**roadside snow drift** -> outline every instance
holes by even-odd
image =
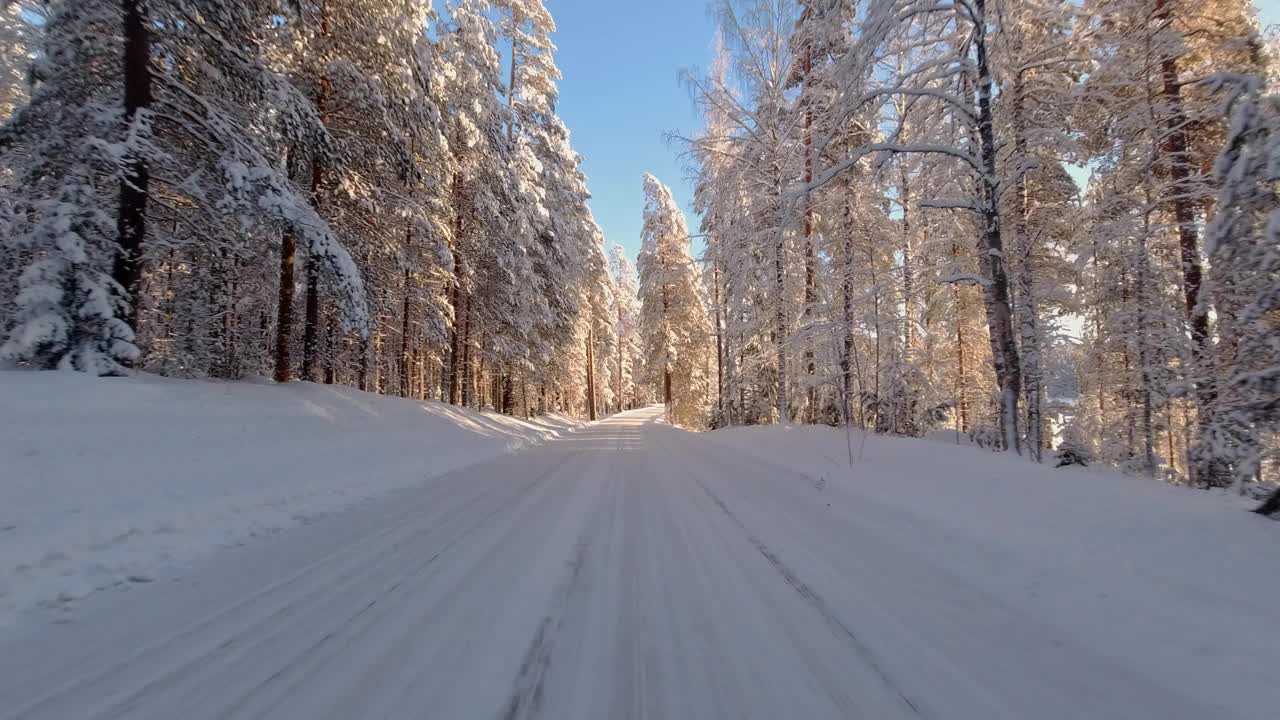
[[[1276,599],[1280,597],[1280,573],[1276,573],[1280,524],[1247,511],[1256,501],[1225,493],[1208,493],[1103,469],[1038,466],[1018,457],[940,442],[890,437],[851,435],[852,466],[843,430],[760,427],[707,432],[709,443],[751,462],[780,489],[823,500],[831,515],[894,530],[899,544],[893,548],[843,547],[843,553],[913,559],[913,566],[963,579],[989,596],[993,626],[1025,616],[1058,628],[1074,640],[1185,693],[1225,704],[1215,717],[1238,717],[1280,716],[1280,682],[1276,674]],[[965,599],[946,595],[921,599],[915,630],[937,636],[960,631],[947,618]],[[768,528],[788,523],[788,518],[774,515]],[[993,657],[1013,645],[993,646]],[[879,582],[895,585],[896,578],[885,575]],[[1148,717],[1152,715],[1118,713],[1115,717]]]
[[[77,373],[0,371],[0,626],[13,622],[17,613],[33,606],[68,602],[100,588],[128,582],[145,583],[160,566],[184,562],[208,550],[293,525],[466,465],[554,437],[575,428],[571,421],[546,417],[534,422],[464,410],[444,404],[378,396],[345,387],[298,383],[287,385],[185,381],[143,375],[131,378],[96,378]]]

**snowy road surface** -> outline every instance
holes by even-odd
[[[787,470],[656,423],[657,411],[648,409],[617,416],[545,445],[481,463],[279,535],[213,555],[180,574],[93,596],[58,623],[29,626],[0,639],[0,718],[336,718],[869,718],[1035,718],[1241,718],[1228,688],[1208,699],[1127,660],[1123,648],[1080,638],[1025,602],[1014,602],[930,556],[940,542],[955,552],[987,553],[882,504],[829,490]]]

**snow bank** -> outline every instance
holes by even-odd
[[[866,509],[858,516],[909,529],[912,548],[922,559],[961,575],[1021,613],[1057,627],[1106,656],[1120,655],[1127,663],[1203,698],[1221,697],[1223,688],[1231,688],[1242,706],[1272,708],[1276,697],[1275,602],[1280,596],[1280,574],[1275,573],[1280,524],[1247,511],[1255,501],[1228,494],[1214,494],[1103,470],[1036,466],[1020,458],[934,441],[869,436],[858,460],[861,434],[852,434],[853,466],[849,465],[843,430],[762,427],[730,429],[706,434],[709,439],[775,470],[776,481],[795,485],[797,492],[825,493],[828,506]]]
[[[574,430],[575,423],[555,416],[532,422],[463,410],[444,404],[378,396],[345,387],[298,383],[286,385],[184,381],[146,375],[130,378],[97,378],[78,373],[0,371],[0,626],[14,621],[18,612],[37,605],[66,603],[102,587],[128,582],[147,582],[158,567],[184,562],[208,550],[288,527],[445,472]]]

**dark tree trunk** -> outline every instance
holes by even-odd
[[[803,314],[806,330],[817,301],[816,280],[816,259],[814,237],[814,211],[811,192],[806,191],[804,198],[804,213],[803,224],[805,281]],[[810,343],[806,342],[803,360],[807,380],[806,399],[804,422],[812,424],[817,418],[817,388],[813,385],[816,368],[814,353]],[[813,161],[812,154],[813,144],[812,127],[813,117],[811,99],[805,91],[805,106],[803,112],[803,145],[804,155],[803,178],[806,188],[813,182]],[[803,67],[806,92],[812,67],[812,48],[806,43]]]
[[[1167,132],[1163,149],[1169,158],[1170,202],[1177,227],[1183,280],[1184,308],[1188,323],[1195,360],[1191,370],[1196,374],[1197,434],[1202,444],[1216,399],[1209,354],[1209,310],[1207,302],[1201,302],[1200,294],[1203,284],[1195,206],[1191,193],[1192,162],[1189,153],[1189,140],[1186,132],[1187,118],[1184,110],[1177,57],[1166,57],[1161,60],[1161,93],[1167,106],[1165,123]],[[1231,485],[1231,471],[1227,464],[1207,453],[1199,453],[1200,457],[1192,474],[1194,482],[1203,487],[1225,487]],[[1157,0],[1154,19],[1163,24],[1172,23],[1171,12],[1165,0]]]
[[[845,235],[843,245],[843,266],[841,272],[843,335],[843,347],[841,361],[842,389],[843,393],[842,406],[847,425],[853,415],[854,389],[852,360],[855,340],[854,336],[853,293],[852,273],[854,252],[852,214],[852,205],[853,201],[850,197],[845,204]]]
[[[403,277],[403,293],[401,338],[399,375],[400,393],[401,397],[410,397],[412,390],[410,375],[411,360],[410,349],[412,275],[409,263],[406,261]],[[413,237],[412,225],[406,230],[405,245],[406,254],[410,250]]]
[[[461,388],[460,404],[465,407],[470,407],[472,399],[471,333],[471,305],[469,292],[463,296],[464,310],[462,326],[461,347],[461,370],[460,374]]]
[[[314,380],[313,375],[317,359],[318,347],[319,297],[318,289],[319,275],[318,258],[312,256],[308,258],[305,303],[302,375],[305,380]],[[321,203],[320,198],[325,170],[324,161],[317,156],[312,158],[312,168],[310,188],[310,203],[319,212]],[[326,107],[328,86],[327,74],[321,71],[320,86],[315,99],[315,108],[321,123],[327,123]],[[329,35],[329,21],[326,3],[321,3],[320,33],[323,38]]]
[[[1018,351],[1012,327],[1007,265],[1001,236],[996,175],[996,148],[992,107],[993,90],[987,54],[986,28],[979,26],[974,40],[978,77],[977,100],[977,126],[982,159],[981,200],[983,205],[981,246],[990,282],[986,292],[988,322],[990,330],[993,364],[1000,390],[1000,416],[1005,449],[1021,454],[1017,420],[1017,411],[1021,389],[1021,371]],[[986,0],[974,0],[978,17],[985,17]]]
[[[1183,275],[1184,306],[1190,326],[1191,336],[1198,352],[1203,354],[1208,338],[1208,308],[1199,306],[1199,297],[1202,285],[1202,267],[1200,259],[1198,232],[1196,227],[1194,200],[1190,196],[1191,161],[1189,155],[1189,143],[1185,128],[1187,122],[1181,98],[1177,58],[1168,57],[1161,60],[1162,94],[1168,106],[1166,124],[1168,131],[1164,148],[1169,158],[1170,188],[1171,201],[1177,226]],[[1158,0],[1156,14],[1158,20],[1169,21],[1169,10],[1164,0]]]
[[[451,335],[450,354],[448,370],[448,403],[456,405],[461,401],[460,388],[460,383],[462,328],[464,308],[462,307],[463,296],[458,283],[455,279],[452,289],[452,300],[454,319]]]
[[[625,391],[625,383],[623,377],[624,338],[619,334],[618,341],[618,382],[617,411],[621,411],[625,409],[624,397]],[[622,315],[621,302],[618,305],[618,328],[622,329]]]
[[[597,419],[595,378],[594,367],[593,338],[593,332],[589,329],[586,348],[587,358],[587,369],[586,373],[587,391],[587,404],[589,420],[593,421]]]
[[[357,374],[357,386],[361,391],[370,392],[381,392],[381,387],[378,379],[371,366],[371,350],[369,346],[369,339],[363,338],[359,341],[360,349],[360,362]],[[374,375],[373,383],[370,382],[370,375]]]
[[[274,378],[277,382],[289,382],[292,378],[290,347],[293,323],[293,300],[295,288],[294,275],[294,266],[296,250],[296,241],[291,231],[286,230],[282,238],[279,277]]]
[[[966,305],[963,294],[959,285],[952,283],[952,294],[956,318],[955,329],[957,356],[957,372],[954,395],[957,408],[957,430],[962,433],[968,433],[967,385],[964,346],[964,330],[963,323],[966,311]],[[951,256],[954,260],[959,254],[959,246],[953,242],[951,246]]]
[[[142,249],[146,233],[146,218],[149,184],[149,169],[146,158],[134,151],[126,160],[125,174],[121,183],[117,224],[119,250],[113,265],[113,278],[126,292],[129,300],[124,319],[133,331],[137,331],[140,282],[142,271]],[[132,128],[140,111],[145,112],[152,102],[152,81],[150,73],[150,37],[142,0],[123,0],[124,20],[124,49],[123,58],[125,123]]]
[[[318,341],[319,307],[317,258],[310,257],[307,265],[305,299],[303,344],[302,379],[308,381],[316,381],[315,373],[318,356]]]
[[[511,374],[508,372],[503,374],[502,379],[502,405],[501,412],[509,416],[514,414],[514,382]]]
[[[337,321],[336,316],[330,315],[328,322],[328,351],[324,359],[324,365],[323,380],[324,384],[333,384],[337,382],[336,374],[337,370],[336,365],[338,349],[336,340],[337,336]]]

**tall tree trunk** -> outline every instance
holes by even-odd
[[[337,315],[331,314],[328,318],[327,327],[328,325],[327,340],[328,350],[324,358],[324,365],[323,380],[324,384],[333,384],[337,382],[337,369],[336,365],[338,352],[337,345]]]
[[[1029,457],[1036,462],[1042,462],[1043,432],[1041,396],[1040,338],[1038,327],[1038,305],[1035,294],[1033,245],[1028,229],[1031,208],[1026,172],[1028,165],[1028,146],[1024,112],[1025,102],[1025,77],[1019,72],[1015,76],[1012,91],[1012,130],[1014,137],[1014,154],[1017,176],[1014,187],[1015,207],[1012,224],[1013,242],[1018,262],[1017,292],[1022,346],[1022,376],[1026,417],[1026,438]]]
[[[1177,58],[1172,56],[1161,57],[1161,93],[1166,109],[1165,125],[1167,130],[1163,150],[1169,161],[1169,198],[1178,232],[1183,285],[1184,305],[1192,344],[1197,406],[1196,433],[1198,446],[1207,449],[1210,445],[1207,435],[1217,397],[1209,345],[1209,307],[1201,298],[1203,275],[1196,218],[1195,202],[1190,193],[1193,170],[1186,127],[1188,122],[1183,103]],[[1197,458],[1192,474],[1193,481],[1204,487],[1226,487],[1232,483],[1230,468],[1210,451],[1194,453]],[[1157,0],[1153,20],[1161,26],[1172,24],[1172,12],[1166,0]]]
[[[315,381],[315,370],[318,358],[319,295],[318,290],[318,272],[317,259],[313,256],[308,259],[306,275],[303,345],[302,380]]]
[[[274,376],[275,381],[280,383],[289,382],[292,378],[292,371],[290,349],[293,321],[293,299],[295,290],[294,267],[296,248],[296,241],[292,231],[286,229],[282,235],[279,273]]]
[[[732,423],[727,417],[725,409],[724,382],[724,367],[723,316],[721,302],[719,267],[720,262],[719,255],[721,248],[717,242],[713,266],[713,298],[716,350],[717,404],[721,417],[721,422]]]
[[[1203,353],[1208,337],[1208,308],[1199,306],[1200,293],[1202,285],[1202,267],[1200,259],[1198,232],[1196,227],[1194,199],[1189,196],[1192,167],[1186,130],[1187,120],[1183,106],[1177,57],[1164,57],[1161,61],[1162,94],[1167,107],[1166,125],[1168,130],[1164,150],[1168,154],[1171,185],[1170,200],[1177,226],[1183,275],[1184,304],[1192,339],[1197,352]],[[1163,24],[1172,22],[1171,13],[1166,0],[1156,0],[1155,20]]]
[[[1023,270],[1019,275],[1017,287],[1021,314],[1020,322],[1022,349],[1022,387],[1024,396],[1026,420],[1026,441],[1030,458],[1036,462],[1041,462],[1044,444],[1042,398],[1043,387],[1040,362],[1040,337],[1037,318],[1038,304],[1035,295],[1030,254],[1032,249],[1028,246],[1021,249]],[[1022,241],[1029,244],[1029,239],[1024,234]]]
[[[661,293],[662,303],[662,315],[664,328],[663,384],[663,398],[668,420],[674,425],[671,367],[670,333],[666,330],[668,326],[669,299],[667,287],[664,283]],[[664,278],[666,275],[665,256],[660,254],[660,262]]]
[[[364,342],[361,342],[360,361],[357,371],[356,387],[362,391],[370,392],[370,387],[369,376],[370,376],[368,359],[369,357],[369,351]]]
[[[136,149],[127,155],[124,176],[121,180],[117,226],[119,248],[113,263],[113,278],[128,294],[128,305],[123,319],[133,331],[137,332],[142,270],[142,250],[146,232],[146,217],[149,188],[149,166],[144,155]],[[123,0],[124,21],[123,25],[124,43],[123,61],[124,79],[124,119],[131,135],[138,127],[138,115],[147,111],[152,101],[152,79],[150,73],[150,33],[147,20],[144,16],[143,0]]]
[[[597,419],[593,342],[593,329],[589,327],[586,346],[587,362],[586,378],[587,386],[587,403],[589,420],[593,421]]]
[[[485,360],[482,350],[486,345],[484,333],[474,333],[476,340],[474,354],[471,358],[472,369],[470,374],[471,382],[470,395],[472,399],[472,407],[477,410],[481,410],[485,405],[486,384],[484,383],[485,369]]]
[[[464,293],[463,304],[464,309],[461,330],[461,393],[460,404],[464,407],[470,407],[472,399],[473,379],[472,375],[471,352],[471,303],[470,292]]]
[[[955,316],[955,330],[957,357],[957,372],[954,393],[957,410],[957,432],[968,433],[967,381],[966,377],[964,321],[966,310],[963,293],[959,285],[952,283],[952,294]],[[959,246],[954,241],[951,246],[951,255],[954,264],[959,255]]]
[[[843,348],[841,360],[842,388],[843,396],[842,403],[847,424],[852,415],[854,399],[854,389],[852,359],[854,351],[853,285],[852,278],[854,247],[853,241],[854,233],[852,208],[854,200],[851,196],[846,199],[844,207],[845,222],[841,276],[843,335]]]
[[[785,238],[780,227],[774,247],[775,285],[776,292],[774,326],[777,376],[776,381],[776,396],[775,400],[779,423],[786,424],[790,423],[787,393],[787,365],[786,361],[787,323],[786,305]],[[780,207],[782,194],[780,178],[776,185],[776,192]]]
[[[464,266],[461,255],[463,233],[466,227],[463,212],[464,203],[462,182],[460,174],[455,172],[452,179],[452,194],[454,207],[453,230],[451,249],[454,260],[454,269],[451,287],[451,305],[453,313],[449,362],[447,372],[448,394],[448,403],[455,405],[461,403],[462,326],[464,319],[466,297],[462,288],[462,273]]]
[[[904,170],[904,195],[901,250],[902,256],[903,325],[903,338],[904,360],[909,363],[915,339],[914,334],[915,329],[913,311],[915,302],[914,295],[914,277],[910,217],[907,204],[909,196],[906,183],[906,175]]]
[[[450,353],[448,369],[448,403],[458,405],[461,400],[460,392],[462,325],[464,318],[463,296],[460,287],[460,283],[455,279],[452,284],[452,293],[453,321],[451,331]]]
[[[1143,441],[1142,464],[1143,472],[1150,477],[1155,475],[1154,437],[1152,399],[1151,357],[1147,339],[1148,313],[1148,288],[1151,281],[1148,241],[1152,232],[1151,214],[1155,199],[1149,170],[1144,176],[1145,207],[1142,232],[1138,242],[1135,266],[1135,325],[1134,338],[1136,345],[1140,387],[1138,394],[1141,405],[1141,426]],[[1169,462],[1174,462],[1171,456]]]
[[[866,246],[867,262],[870,274],[872,295],[872,323],[874,334],[874,361],[872,385],[872,393],[873,427],[876,432],[884,432],[886,429],[880,385],[882,358],[881,319],[880,315],[881,297],[881,292],[873,243],[868,239]]]
[[[309,255],[307,264],[303,347],[302,375],[304,379],[313,381],[318,352],[319,296],[319,259],[313,255]],[[321,204],[320,199],[325,170],[324,161],[318,156],[313,156],[310,189],[310,203],[319,212]],[[326,70],[321,70],[319,88],[314,103],[317,115],[322,124],[327,124],[326,106],[329,83]],[[320,3],[320,37],[327,38],[329,34],[329,20],[326,1]]]
[[[985,294],[994,370],[1000,389],[1000,416],[1006,450],[1021,454],[1018,427],[1018,407],[1021,377],[1020,361],[1012,326],[1007,265],[1002,242],[998,204],[998,186],[992,105],[993,83],[987,58],[986,0],[973,0],[978,19],[972,41],[975,48],[977,77],[977,126],[982,165],[981,190],[982,214],[982,248],[989,281]]]
[[[410,263],[406,260],[403,276],[402,292],[403,294],[399,378],[401,397],[410,397],[412,390],[412,384],[410,378],[411,358],[410,354],[411,306],[412,276]],[[411,222],[405,234],[405,251],[407,255],[410,251],[413,237]]]
[[[621,302],[618,302],[617,323],[619,330],[618,334],[617,367],[618,386],[617,393],[617,411],[620,412],[625,409],[625,404],[624,400],[625,392],[625,383],[623,373],[623,364],[625,352],[625,337],[623,333],[622,306]]]
[[[513,377],[510,371],[503,373],[502,382],[502,397],[503,401],[502,408],[502,413],[509,416],[514,415],[514,404],[515,398]]]
[[[811,191],[806,189],[804,195],[804,213],[803,224],[805,281],[803,317],[806,331],[811,332],[809,325],[817,299],[816,280],[816,258],[814,237],[814,211]],[[809,79],[812,69],[812,51],[811,40],[807,40],[803,58],[804,86],[801,93],[804,100],[802,141],[804,154],[803,179],[806,188],[813,182],[813,147],[812,126],[813,122],[812,99],[809,95]],[[817,394],[814,379],[816,368],[814,353],[810,341],[806,341],[803,359],[807,381],[805,415],[804,421],[811,424],[817,420]]]

